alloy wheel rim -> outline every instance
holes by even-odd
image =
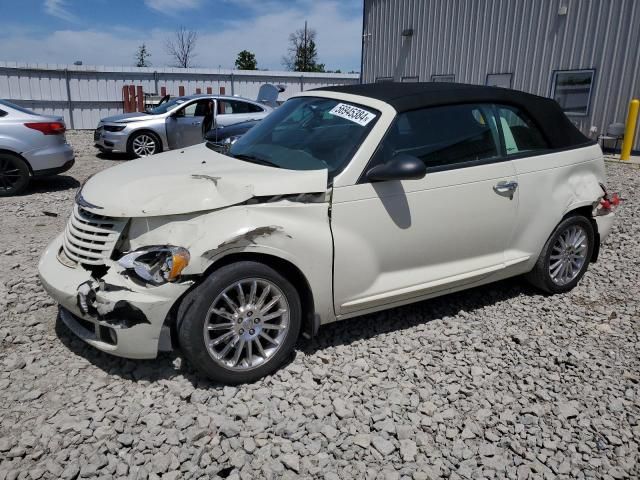
[[[253,369],[269,361],[281,347],[284,342],[289,326],[290,309],[285,295],[279,287],[269,280],[258,278],[248,278],[233,283],[217,296],[208,311],[204,326],[204,337],[207,350],[213,361],[227,369],[241,371]]]
[[[586,261],[588,249],[588,237],[586,231],[583,227],[576,225],[572,225],[563,231],[558,237],[552,248],[549,263],[549,273],[552,280],[557,286],[564,286],[571,282],[578,276]]]
[[[137,136],[133,141],[133,149],[137,156],[146,156],[155,154],[156,147],[155,140],[151,136],[144,134]]]
[[[15,167],[14,163],[9,159],[0,159],[0,188],[4,191],[10,191],[15,189],[15,185],[19,182],[21,177],[21,173],[19,169]]]

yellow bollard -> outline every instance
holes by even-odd
[[[634,99],[630,103],[626,124],[620,160],[629,160],[634,140],[634,138],[640,105],[640,100]]]

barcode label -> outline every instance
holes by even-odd
[[[332,115],[347,119],[360,125],[365,126],[373,120],[376,116],[375,114],[360,108],[351,105],[340,103],[328,112]]]

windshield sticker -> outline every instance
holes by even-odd
[[[327,113],[352,121],[362,126],[365,126],[373,120],[376,116],[375,114],[360,108],[350,105],[342,103],[339,103]]]

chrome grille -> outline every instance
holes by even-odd
[[[84,264],[101,265],[109,258],[122,231],[126,225],[127,219],[102,216],[89,212],[76,204],[66,226],[63,245],[64,253],[73,261]]]

